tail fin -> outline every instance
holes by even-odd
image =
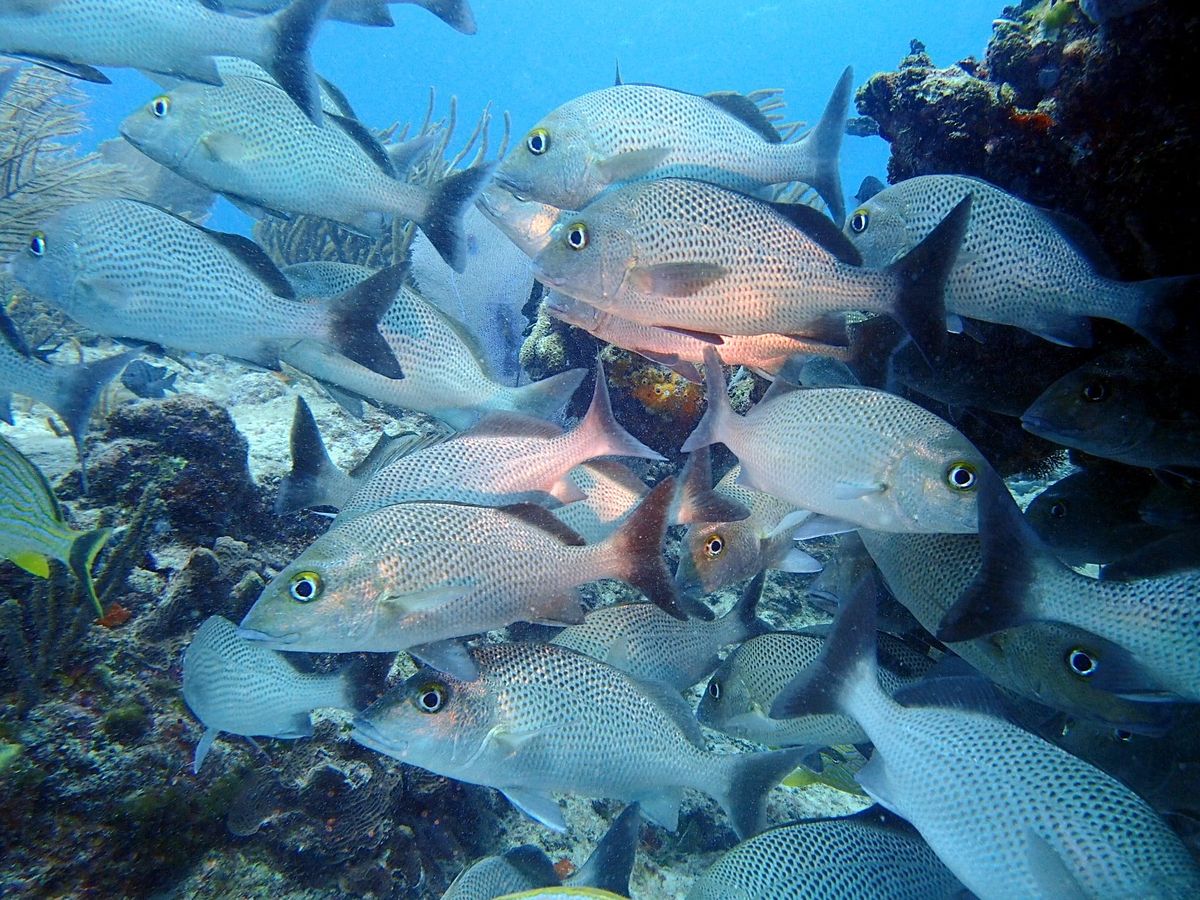
[[[566,371],[514,389],[512,396],[515,411],[550,421],[556,421],[587,374],[587,369],[580,368]]]
[[[666,612],[677,619],[685,620],[690,616],[711,619],[712,613],[700,603],[680,599],[661,552],[675,488],[675,478],[667,478],[651,491],[615,533],[599,546],[604,548],[604,558],[610,561],[610,577],[616,577],[635,587]]]
[[[289,5],[272,16],[268,26],[274,38],[267,64],[263,66],[280,86],[315,124],[320,125],[323,120],[319,84],[311,61],[310,46],[317,30],[324,18],[330,0],[294,0]]]
[[[91,568],[97,556],[111,534],[111,529],[103,528],[79,534],[72,543],[68,561],[69,568],[80,581],[97,612],[98,616],[103,617],[104,611],[97,595],[91,573]]]
[[[395,25],[385,0],[374,0],[374,2],[364,2],[364,0],[353,0],[349,3],[332,0],[327,17],[333,20],[371,27],[390,27]]]
[[[968,193],[951,211],[911,252],[888,267],[887,271],[895,276],[899,288],[893,314],[910,336],[925,360],[931,364],[942,356],[946,332],[944,296],[945,282],[953,267],[970,221],[971,197]]]
[[[704,351],[705,378],[707,405],[704,415],[694,430],[681,447],[682,452],[690,452],[698,448],[721,442],[721,436],[726,427],[726,423],[735,415],[729,399],[720,360],[715,350],[707,346]]]
[[[586,414],[573,431],[572,436],[573,441],[578,440],[582,452],[586,453],[586,459],[604,456],[626,456],[661,461],[666,458],[645,445],[630,434],[614,419],[605,376],[602,368],[598,365],[592,402]]]
[[[298,396],[290,436],[292,470],[281,482],[274,509],[277,516],[314,506],[342,507],[355,489],[355,482],[330,459],[315,420],[307,403],[302,397]]]
[[[851,99],[853,84],[853,68],[847,67],[840,77],[817,125],[803,140],[806,145],[810,144],[815,161],[815,171],[810,184],[826,204],[833,220],[839,227],[843,225],[846,213],[844,195],[840,177],[839,156]]]
[[[691,452],[681,474],[681,486],[672,520],[674,524],[688,525],[699,523],[740,521],[749,517],[750,511],[743,505],[735,500],[716,493],[712,488],[711,455],[708,445]]]
[[[564,884],[596,888],[623,897],[629,896],[629,881],[634,862],[641,829],[641,806],[636,802],[629,805],[614,821],[586,861]]]
[[[476,22],[468,0],[407,0],[429,11],[456,30],[467,35],[474,35],[477,30]]]
[[[729,817],[739,840],[745,840],[761,830],[764,825],[766,798],[770,791],[795,769],[802,764],[802,760],[811,752],[811,748],[799,747],[771,752],[732,754],[721,758],[729,760],[730,776],[723,792],[714,795]]]
[[[435,185],[422,220],[417,223],[446,263],[456,272],[464,272],[467,262],[467,245],[463,229],[463,217],[490,178],[495,164],[477,165],[463,171],[447,176]]]
[[[747,585],[738,601],[722,619],[722,623],[729,626],[726,638],[728,643],[739,643],[772,630],[770,626],[757,616],[757,609],[765,585],[766,569],[758,573]]]
[[[66,425],[75,443],[81,464],[81,475],[85,494],[87,489],[84,467],[82,463],[84,455],[83,442],[92,411],[101,393],[108,383],[120,373],[130,361],[138,355],[138,350],[118,354],[92,363],[74,365],[64,369],[57,383],[51,404]]]
[[[1136,284],[1143,297],[1133,321],[1128,324],[1155,347],[1172,359],[1176,364],[1189,368],[1196,368],[1200,347],[1200,314],[1196,311],[1200,299],[1200,276],[1193,275],[1153,279]]]
[[[350,359],[388,378],[402,379],[404,374],[390,347],[378,329],[379,320],[391,305],[407,274],[408,267],[406,263],[382,269],[353,287],[332,301],[330,334],[336,349]]]

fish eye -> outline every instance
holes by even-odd
[[[1068,507],[1065,501],[1060,500],[1053,503],[1049,509],[1049,514],[1052,518],[1059,519],[1065,518],[1068,512]]]
[[[429,683],[422,686],[415,696],[415,704],[420,711],[431,714],[437,712],[444,706],[447,691],[445,685],[438,683]]]
[[[1097,380],[1086,383],[1081,392],[1083,399],[1089,402],[1096,402],[1104,400],[1108,395],[1109,391],[1107,383],[1102,380]]]
[[[717,679],[713,679],[709,684],[707,689],[707,693],[710,698],[714,700],[720,700],[722,692],[720,683]]]
[[[532,130],[526,138],[526,144],[527,148],[533,155],[538,156],[542,155],[549,149],[550,143],[550,136],[548,130],[541,127]]]
[[[582,250],[588,246],[589,240],[588,226],[582,222],[576,222],[568,227],[566,235],[566,240],[569,246],[575,250]]]
[[[322,580],[318,573],[310,571],[304,571],[294,574],[289,583],[289,594],[296,602],[307,603],[317,599],[323,588]]]
[[[1093,655],[1083,648],[1074,648],[1067,653],[1067,663],[1074,674],[1087,678],[1095,674],[1099,668],[1099,661],[1095,659]]]
[[[32,255],[40,257],[45,253],[47,245],[45,233],[39,230],[32,233],[28,247],[29,251]]]
[[[958,461],[950,465],[946,472],[946,482],[953,489],[965,492],[973,489],[977,482],[977,472],[974,466],[966,462]]]
[[[1130,742],[1133,738],[1133,733],[1123,729],[1115,729],[1113,735],[1116,740],[1125,743]]]
[[[857,234],[862,234],[867,229],[869,222],[869,211],[865,208],[860,208],[853,213],[850,222],[850,227],[853,232]]]
[[[155,117],[162,118],[166,116],[170,109],[171,101],[169,96],[165,95],[160,95],[152,100],[150,104],[150,110]]]
[[[720,556],[723,552],[725,548],[725,541],[720,533],[715,533],[708,536],[704,543],[704,551],[707,558],[714,559]]]

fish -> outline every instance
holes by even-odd
[[[726,852],[690,887],[686,900],[728,900],[732,898],[809,898],[813,900],[841,900],[868,896],[882,900],[908,900],[916,897],[949,900],[963,896],[963,887],[911,825],[875,805],[851,816],[805,820],[771,828]]]
[[[1195,601],[1200,588],[1200,569],[1129,582],[1091,579],[1065,566],[1040,542],[999,476],[988,470],[981,479],[979,516],[980,522],[981,565],[974,578],[944,616],[935,634],[940,640],[965,640],[1031,621],[1062,622],[1088,631],[1126,651],[1127,658],[1101,661],[1084,654],[1068,661],[1080,676],[1120,695],[1153,697],[1162,694],[1195,702],[1200,700],[1200,606]]]
[[[317,81],[309,55],[309,46],[324,17],[329,0],[295,0],[268,17],[234,17],[195,0],[20,0],[0,7],[0,52],[29,59],[72,76],[103,84],[110,80],[94,67],[129,67],[212,85],[222,84],[214,56],[235,56],[250,60],[269,72],[301,111],[316,124],[322,120]]]
[[[614,460],[593,460],[575,467],[566,476],[575,491],[583,495],[583,499],[569,503],[551,511],[558,520],[582,536],[588,544],[602,541],[615,531],[637,507],[649,490],[645,483],[626,466]]]
[[[121,199],[105,199],[65,208],[31,236],[26,250],[15,255],[9,266],[15,280],[32,294],[55,305],[79,323],[103,335],[199,353],[218,353],[269,368],[278,368],[282,350],[305,339],[336,347],[351,357],[397,379],[404,375],[377,327],[378,318],[391,303],[406,269],[402,266],[385,269],[331,303],[299,302],[287,281],[259,246],[242,236],[210,231],[143,202]]]
[[[401,287],[380,320],[379,330],[391,354],[399,363],[404,378],[398,379],[312,341],[295,343],[281,356],[286,363],[324,382],[331,383],[383,406],[419,411],[435,417],[457,431],[469,428],[485,416],[496,411],[517,412],[543,419],[556,418],[587,374],[585,369],[572,369],[517,388],[498,382],[486,366],[484,354],[467,330],[408,286]]]
[[[175,383],[178,373],[165,367],[152,365],[142,360],[135,359],[126,366],[121,377],[121,383],[134,394],[145,399],[163,399],[169,392],[179,393]]]
[[[393,3],[404,3],[416,5],[432,13],[459,32],[469,35],[476,33],[477,27],[468,0],[331,0],[326,15],[327,19],[361,25],[389,27],[395,24],[387,7]],[[273,12],[286,5],[289,0],[225,0],[224,7],[261,13]]]
[[[156,97],[124,119],[119,128],[123,137],[147,156],[188,179],[227,196],[243,206],[284,216],[310,215],[335,221],[358,233],[378,239],[392,218],[413,220],[451,267],[462,272],[467,263],[467,242],[461,219],[492,172],[488,163],[446,176],[429,186],[404,181],[375,137],[357,120],[327,112],[319,125],[308,119],[279,87],[262,78],[226,75],[221,86],[186,83]]]
[[[370,476],[340,508],[338,523],[394,504],[418,501],[436,501],[477,506],[506,506],[523,502],[549,506],[584,498],[565,477],[577,465],[600,456],[625,456],[660,461],[665,458],[630,435],[613,417],[604,371],[597,371],[592,403],[586,415],[569,432],[543,421],[509,414],[493,414],[477,425],[446,440],[423,446],[388,463]]]
[[[982,180],[956,175],[918,176],[888,187],[862,204],[847,220],[845,234],[859,250],[867,266],[886,266],[916,246],[964,196],[972,197],[971,220],[955,263],[946,280],[945,305],[953,331],[962,330],[961,318],[1018,327],[1065,346],[1092,346],[1090,318],[1112,319],[1132,329],[1163,351],[1185,359],[1195,350],[1183,326],[1191,320],[1187,311],[1200,279],[1192,275],[1124,283],[1106,275],[1111,269],[1094,249],[1095,240],[1076,222],[1036,207]]]
[[[863,744],[867,736],[853,719],[841,714],[805,716],[789,719],[774,719],[768,714],[776,697],[800,672],[815,662],[824,646],[828,630],[824,625],[800,631],[763,633],[752,637],[727,656],[709,681],[696,712],[697,718],[703,725],[731,736],[773,747],[802,746],[811,750],[843,744]],[[877,652],[881,686],[887,694],[894,695],[900,688],[917,682],[933,668],[933,661],[897,638],[882,634]]]
[[[529,257],[533,258],[552,241],[551,231],[563,212],[560,208],[517,196],[501,187],[493,179],[476,198],[476,207],[508,237],[510,241]]]
[[[551,317],[582,329],[602,341],[634,352],[659,365],[665,366],[690,381],[699,382],[702,377],[695,365],[703,361],[704,351],[712,345],[699,338],[662,327],[643,325],[611,314],[557,291],[551,291],[543,298],[542,306]],[[722,364],[732,366],[743,365],[771,380],[796,354],[849,359],[850,353],[847,347],[778,334],[758,335],[723,335],[714,348]]]
[[[1200,375],[1183,367],[1165,364],[1158,354],[1135,348],[1105,353],[1050,384],[1021,417],[1023,428],[1038,436],[1097,456],[1131,465],[1177,473],[1192,479],[1200,477],[1200,412],[1196,399],[1200,386]]]
[[[440,900],[488,900],[509,893],[546,887],[591,887],[625,897],[629,892],[629,880],[635,859],[641,824],[640,806],[634,802],[616,817],[585,862],[568,878],[561,880],[551,861],[541,848],[528,844],[513,848],[498,856],[489,856],[477,861],[458,875]]]
[[[85,531],[76,530],[67,523],[51,488],[43,473],[9,441],[0,435],[0,540],[0,558],[7,559],[31,574],[45,579],[50,577],[50,559],[62,562],[80,582],[99,617],[104,615],[91,574],[92,565],[112,533],[110,528],[101,528]]]
[[[639,179],[694,177],[744,192],[759,191],[776,184],[801,181],[815,188],[839,225],[845,214],[838,160],[852,90],[853,72],[847,67],[839,79],[817,126],[796,143],[784,143],[753,101],[736,94],[702,96],[648,84],[618,84],[574,98],[542,118],[504,161],[496,173],[497,184],[519,196],[569,210],[580,209],[610,186]]]
[[[842,712],[856,719],[874,746],[872,757],[856,778],[873,800],[913,824],[940,859],[969,890],[980,896],[1195,896],[1200,889],[1200,868],[1154,810],[1111,776],[999,716],[974,707],[975,700],[960,678],[936,679],[908,690],[894,699],[882,691],[876,673],[873,599],[856,591],[842,609],[819,660],[780,693],[770,711],[774,717]]]
[[[184,701],[206,728],[194,754],[193,771],[198,772],[218,733],[294,739],[313,735],[309,714],[314,709],[326,707],[354,710],[357,701],[348,671],[327,675],[301,673],[283,654],[237,636],[237,625],[221,616],[210,616],[201,625],[184,653],[182,673]]]
[[[638,588],[670,614],[682,618],[697,607],[676,597],[660,549],[675,486],[669,478],[652,491],[619,531],[600,544],[587,545],[543,508],[525,503],[496,509],[425,501],[398,504],[359,515],[330,529],[270,581],[242,621],[240,633],[274,648],[318,652],[392,652],[405,649],[434,666],[468,678],[475,675],[461,647],[448,639],[501,628],[518,621],[572,624],[584,620],[576,586],[602,578],[618,578]]]
[[[969,217],[970,199],[966,197],[918,247],[886,268],[865,268],[855,247],[822,215],[804,204],[771,204],[700,181],[668,178],[613,187],[576,213],[564,212],[552,230],[550,243],[534,258],[535,274],[545,285],[621,318],[648,325],[680,329],[719,345],[718,336],[776,333],[844,344],[846,313],[855,310],[889,315],[899,321],[929,359],[938,358],[946,336],[941,295],[945,277],[953,266]]]
[[[674,832],[684,788],[695,788],[719,801],[740,838],[762,828],[766,794],[799,763],[796,751],[720,755],[708,749],[690,708],[678,695],[650,682],[639,681],[602,662],[560,646],[523,642],[481,646],[472,652],[480,675],[468,682],[425,668],[384,695],[356,718],[351,738],[368,748],[452,779],[495,787],[522,811],[551,829],[565,832],[567,825],[552,792],[639,802],[646,818]],[[620,747],[620,753],[609,753],[604,747]]]
[[[719,442],[735,453],[741,466],[740,485],[771,494],[800,508],[846,522],[882,531],[970,533],[976,530],[975,491],[978,473],[987,465],[977,450],[949,424],[916,404],[880,390],[854,387],[797,389],[765,398],[744,417],[733,413],[719,361],[712,350],[707,352],[705,372],[708,406],[702,419],[681,447],[685,452]]]
[[[764,575],[760,575],[747,586],[738,602],[722,617],[709,621],[700,619],[678,620],[651,603],[628,603],[598,608],[588,613],[581,624],[568,626],[557,634],[549,643],[569,648],[605,662],[639,680],[657,682],[681,692],[707,677],[718,664],[720,649],[741,642],[769,630],[769,626],[757,617],[757,606],[762,594]]]
[[[137,352],[121,353],[92,362],[63,365],[49,363],[39,358],[32,352],[8,315],[0,310],[0,418],[10,425],[14,424],[11,406],[12,393],[27,396],[50,407],[63,421],[74,442],[80,465],[81,480],[85,494],[87,489],[84,442],[92,412],[104,388],[125,368],[133,362]]]

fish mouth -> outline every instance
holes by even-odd
[[[279,635],[275,635],[254,629],[239,627],[235,632],[238,637],[245,640],[266,643],[273,645],[288,645],[296,643],[300,638],[300,634],[295,632]]]
[[[1055,434],[1065,436],[1073,435],[1073,430],[1062,425],[1053,423],[1048,419],[1038,416],[1033,416],[1026,414],[1021,417],[1022,426],[1025,430],[1037,435]]]
[[[499,187],[509,192],[519,202],[527,202],[529,198],[524,192],[526,190],[525,186],[521,184],[508,175],[501,169],[495,172],[492,179],[492,185]]]
[[[368,720],[360,716],[356,716],[352,721],[353,728],[350,735],[351,739],[369,749],[397,758],[403,756],[406,752],[407,742],[397,743],[388,739],[379,729]]]

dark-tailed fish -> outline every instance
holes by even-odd
[[[467,682],[424,668],[382,697],[358,717],[352,737],[367,747],[444,776],[500,789],[517,807],[549,827],[565,831],[566,823],[553,793],[638,801],[646,817],[673,832],[684,788],[695,788],[719,801],[739,836],[746,837],[763,827],[765,796],[799,762],[800,751],[720,755],[709,750],[689,707],[676,692],[631,677],[602,662],[563,647],[533,643],[489,644],[473,651],[479,677]]]
[[[183,661],[183,697],[189,708],[205,726],[205,732],[196,749],[193,770],[198,771],[219,732],[250,736],[297,738],[310,736],[313,731],[309,716],[312,710],[325,707],[354,709],[353,689],[346,672],[328,675],[301,673],[280,653],[238,636],[236,625],[221,616],[211,616],[201,625],[187,649]]]
[[[403,266],[386,269],[330,303],[299,301],[286,280],[260,247],[244,237],[207,230],[146,203],[121,199],[109,199],[68,207],[31,236],[26,250],[18,253],[9,265],[16,281],[36,296],[55,305],[84,326],[107,336],[148,342],[178,350],[226,355],[269,367],[278,367],[281,350],[305,339],[336,349],[395,378],[403,374],[376,327],[380,315],[388,308],[404,274]]]
[[[58,560],[67,566],[81,583],[100,616],[104,614],[92,580],[91,567],[112,531],[107,528],[78,532],[67,523],[47,480],[40,470],[6,439],[0,437],[0,557],[9,560],[30,573],[42,578],[50,578],[49,560]]]
[[[1137,348],[1106,353],[1050,384],[1021,417],[1025,429],[1041,437],[1104,458],[1142,467],[1179,472],[1191,477],[1200,471],[1200,375],[1181,367],[1165,364],[1158,354]]]
[[[1200,701],[1200,570],[1128,582],[1091,579],[1065,566],[1040,542],[999,477],[989,470],[981,474],[980,511],[981,564],[977,574],[935,631],[941,640],[964,640],[1032,621],[1062,622],[1088,631],[1127,651],[1127,659],[1104,662],[1087,656],[1072,662],[1081,676],[1116,693],[1133,696],[1164,693],[1193,701]]]
[[[691,887],[686,900],[856,900],[867,896],[879,900],[953,900],[962,896],[964,888],[911,826],[875,806],[849,817],[800,821],[770,829],[725,852]]]
[[[402,503],[365,513],[333,527],[272,579],[241,623],[243,634],[282,649],[327,652],[412,650],[413,654],[448,671],[463,672],[469,661],[448,639],[503,627],[518,621],[572,624],[584,620],[577,586],[602,578],[617,578],[636,587],[673,615],[684,616],[660,551],[675,485],[669,480],[660,484],[616,533],[599,544],[587,545],[542,507],[524,504],[497,509],[441,503]]]
[[[1189,276],[1124,283],[1100,274],[1107,269],[1090,246],[1094,241],[1078,223],[1040,209],[981,180],[955,175],[930,175],[911,178],[877,193],[851,214],[844,230],[870,266],[888,266],[918,245],[966,195],[972,197],[971,218],[957,261],[945,281],[945,307],[948,315],[1019,327],[1056,342],[1072,346],[1091,346],[1090,317],[1112,319],[1128,326],[1165,351],[1187,353],[1181,342],[1187,307],[1198,280]],[[961,330],[961,322],[951,322],[952,330]]]
[[[441,442],[432,443],[395,459],[371,475],[341,507],[338,522],[397,503],[417,501],[437,501],[482,506],[504,506],[519,503],[536,503],[548,506],[585,498],[566,477],[575,466],[599,456],[625,456],[655,460],[664,458],[629,434],[613,417],[604,373],[598,370],[592,403],[586,415],[568,432],[552,424],[522,416],[494,414],[471,429]]]
[[[551,643],[569,648],[603,661],[640,680],[658,682],[681,692],[703,679],[717,666],[721,649],[762,633],[770,627],[757,617],[757,605],[762,593],[764,575],[760,574],[744,591],[739,601],[723,616],[714,620],[692,619],[681,621],[669,615],[653,604],[645,603],[620,604],[596,609],[587,614],[581,624],[568,626],[552,639]]]
[[[555,517],[584,538],[587,543],[596,543],[603,540],[616,530],[639,504],[649,490],[645,483],[628,467],[614,460],[595,460],[575,467],[567,475],[568,483],[584,497],[553,510]]]
[[[641,324],[618,317],[557,291],[552,291],[543,299],[543,307],[551,317],[583,329],[600,340],[634,352],[693,381],[699,381],[701,377],[696,365],[702,362],[706,348],[713,347],[722,363],[731,366],[743,365],[771,379],[797,354],[830,356],[844,359],[849,357],[849,348],[778,334],[721,336],[717,345],[676,330]]]
[[[0,5],[0,52],[32,60],[78,78],[105,83],[109,81],[94,66],[130,67],[219,86],[222,82],[214,57],[229,56],[249,59],[270,73],[307,117],[318,123],[322,119],[317,82],[308,49],[330,0],[295,0],[271,16],[247,17],[224,14],[211,4],[186,0],[19,0]]]
[[[913,824],[946,866],[972,891],[982,897],[1194,897],[1200,890],[1200,869],[1179,840],[1147,804],[1109,775],[1000,717],[967,707],[971,699],[958,678],[936,679],[906,692],[903,706],[880,688],[876,672],[873,598],[856,592],[840,614],[820,659],[779,695],[770,713],[774,716],[843,712],[857,720],[875,748],[870,761],[857,775],[860,785],[880,804]]]
[[[516,847],[498,856],[489,856],[477,861],[458,875],[440,900],[489,900],[510,893],[557,886],[588,887],[610,891],[620,896],[629,894],[629,880],[636,853],[641,826],[640,806],[636,803],[630,805],[615,819],[587,859],[571,876],[562,881],[552,862],[541,848],[531,845]]]
[[[798,674],[816,661],[825,645],[827,628],[819,627],[808,631],[767,633],[751,638],[726,657],[708,683],[696,714],[702,724],[732,736],[771,746],[805,746],[811,749],[842,744],[861,744],[867,737],[854,720],[843,714],[824,714],[785,719],[772,719],[769,712],[777,696]],[[881,687],[891,696],[903,686],[915,683],[932,668],[934,662],[895,637],[881,635],[877,652]]]
[[[414,4],[429,11],[457,30],[465,34],[475,34],[476,24],[468,0],[330,0],[326,18],[360,25],[385,27],[395,25],[387,6],[393,3]],[[225,0],[224,7],[262,13],[274,11],[286,5],[289,0]]]
[[[60,365],[48,363],[32,353],[13,323],[4,312],[0,310],[0,419],[14,425],[11,404],[12,393],[27,396],[50,407],[62,419],[74,441],[81,464],[81,477],[86,492],[86,472],[83,466],[84,450],[83,443],[92,411],[102,391],[122,369],[131,364],[134,353],[119,354],[90,363]]]
[[[764,399],[745,416],[738,416],[730,403],[721,366],[710,350],[705,372],[708,404],[703,418],[681,448],[686,452],[715,443],[723,443],[737,456],[741,466],[740,483],[821,515],[878,530],[904,532],[972,532],[976,530],[975,489],[977,474],[986,463],[977,450],[952,426],[916,404],[880,390],[854,387],[797,389]]]
[[[430,186],[405,182],[373,135],[356,120],[327,113],[319,126],[307,118],[280,88],[261,78],[226,75],[222,86],[183,84],[157,97],[121,122],[121,135],[154,160],[184,176],[249,207],[285,215],[311,215],[335,221],[367,236],[378,237],[391,218],[414,220],[449,264],[460,272],[467,263],[467,243],[461,219],[490,173],[489,166],[480,166],[447,176]]]
[[[397,379],[311,341],[295,344],[283,356],[285,362],[323,381],[329,382],[386,407],[397,407],[426,413],[459,430],[469,427],[491,412],[517,412],[543,419],[556,418],[586,375],[585,369],[572,369],[518,388],[498,382],[486,365],[484,352],[465,328],[407,286],[400,289],[380,321],[379,330],[405,377]]]
[[[753,101],[736,93],[702,96],[647,84],[619,84],[586,94],[564,104],[543,118],[514,149],[496,174],[498,183],[517,195],[565,209],[579,209],[611,185],[646,178],[695,178],[750,193],[775,185],[799,180],[816,188],[839,225],[845,214],[838,159],[852,87],[852,72],[848,67],[842,74],[817,126],[796,143],[784,143]]]
[[[179,393],[175,383],[178,373],[162,366],[155,366],[142,360],[134,360],[122,371],[121,382],[126,388],[139,397],[146,399],[161,399],[167,396],[168,392]]]
[[[720,344],[719,335],[783,334],[845,343],[845,314],[855,310],[886,314],[898,320],[930,359],[938,355],[946,334],[941,296],[945,277],[953,264],[969,217],[969,197],[911,253],[884,269],[865,268],[855,247],[823,216],[805,204],[770,204],[704,182],[669,178],[614,187],[577,212],[564,212],[552,231],[550,243],[534,258],[536,275],[544,284],[626,320],[702,334],[709,343]]]

